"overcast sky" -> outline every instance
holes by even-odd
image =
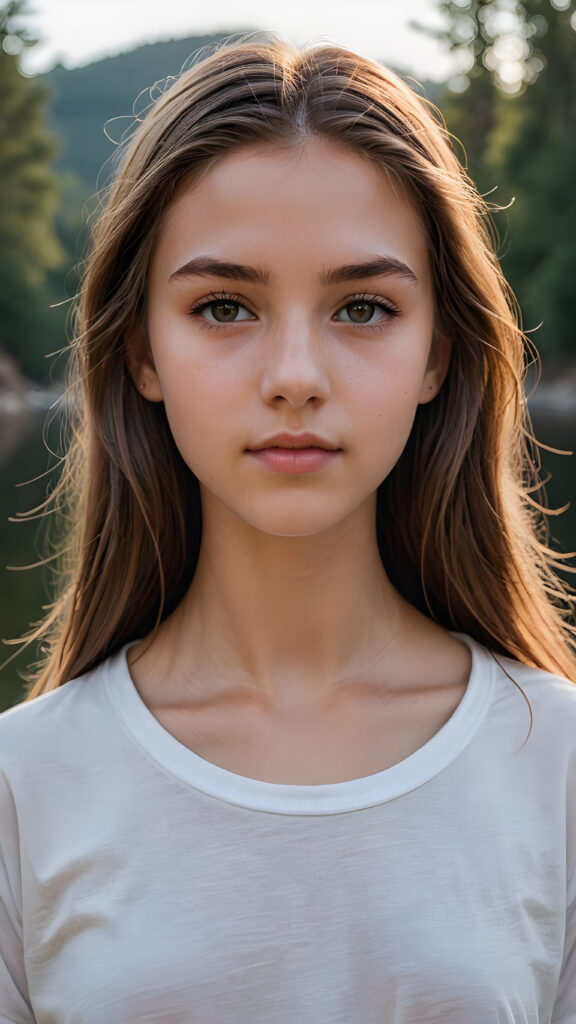
[[[364,55],[389,62],[421,78],[441,79],[446,77],[448,66],[446,54],[438,43],[410,27],[411,19],[435,26],[440,24],[436,0],[219,0],[215,2],[192,0],[29,0],[31,15],[26,22],[42,41],[27,53],[23,66],[28,73],[44,72],[59,59],[65,66],[72,67],[135,47],[141,43],[224,30],[231,31],[250,28],[274,30],[295,43],[330,41],[344,45]]]

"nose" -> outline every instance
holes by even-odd
[[[327,399],[330,393],[330,382],[327,365],[327,353],[326,342],[319,327],[315,329],[309,321],[302,318],[284,324],[267,337],[261,377],[261,394],[266,403],[284,400],[295,408],[300,408],[310,401]]]

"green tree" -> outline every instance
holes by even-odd
[[[34,44],[23,23],[26,7],[24,0],[13,0],[0,6],[0,347],[15,357],[25,374],[41,379],[49,373],[49,365],[45,357],[54,347],[61,347],[62,316],[51,317],[48,273],[62,261],[64,255],[54,229],[53,218],[58,199],[58,180],[51,166],[58,147],[46,129],[44,120],[47,90],[35,80],[22,75],[19,69],[19,54],[23,48]]]
[[[502,259],[503,268],[520,300],[526,329],[542,325],[535,338],[541,352],[552,355],[573,354],[576,316],[576,293],[572,285],[576,274],[576,202],[573,182],[576,163],[576,19],[575,0],[443,0],[438,6],[445,19],[445,28],[435,33],[451,51],[455,69],[440,103],[450,129],[465,145],[470,173],[484,193],[502,206],[514,200],[510,210],[496,218],[501,235],[506,238]]]
[[[557,356],[574,356],[576,349],[576,292],[573,285],[576,275],[576,198],[574,188],[574,169],[576,165],[576,13],[574,1],[524,0],[523,7],[527,27],[537,29],[539,73],[535,82],[522,90],[513,102],[515,116],[504,145],[490,154],[494,169],[506,182],[510,193],[516,197],[511,213],[511,239],[509,251],[503,260],[503,268],[520,297],[527,328],[543,323],[535,338],[542,351]]]

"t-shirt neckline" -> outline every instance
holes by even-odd
[[[294,815],[320,815],[342,813],[363,809],[398,798],[423,785],[451,764],[473,739],[490,707],[494,687],[496,663],[488,650],[465,634],[451,633],[471,650],[472,666],[466,691],[451,717],[429,741],[402,761],[375,774],[342,782],[319,785],[292,785],[273,783],[236,774],[201,757],[179,741],[163,727],[143,701],[131,677],[127,661],[128,643],[103,665],[105,690],[114,708],[133,738],[150,757],[183,782],[211,797],[251,810]]]

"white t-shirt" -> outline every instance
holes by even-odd
[[[87,675],[0,715],[0,1022],[6,1024],[386,1024],[576,1024],[576,685],[502,657],[503,671],[486,649],[462,635],[474,655],[468,690],[451,718],[429,742],[397,765],[361,779],[320,786],[279,785],[240,776],[204,760],[176,740],[147,709],[131,679],[123,650]],[[524,689],[534,711],[532,733],[528,705],[506,672]]]

